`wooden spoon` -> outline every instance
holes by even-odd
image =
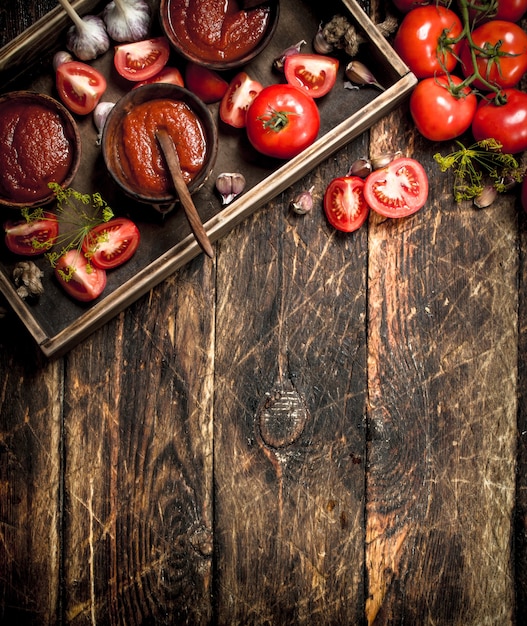
[[[184,210],[192,231],[198,243],[202,249],[210,258],[214,258],[214,252],[211,244],[192,199],[186,183],[183,177],[177,152],[172,139],[165,128],[159,128],[156,132],[156,136],[166,161],[174,186]]]

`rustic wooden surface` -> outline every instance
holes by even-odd
[[[450,177],[438,173],[431,156],[439,149],[414,133],[405,104],[217,243],[215,261],[201,255],[60,359],[45,360],[12,314],[0,321],[0,624],[61,624],[274,625],[513,625],[527,613],[527,415],[526,220],[513,193],[483,212],[452,203]],[[393,221],[372,217],[367,227],[350,236],[331,230],[322,216],[321,199],[326,184],[359,156],[396,149],[421,159],[431,176],[430,198],[424,210],[407,220]],[[56,5],[54,0],[20,1],[0,8],[3,44]],[[293,193],[314,186],[314,214],[299,218],[287,209]]]

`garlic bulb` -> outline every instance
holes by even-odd
[[[149,33],[151,13],[149,4],[144,0],[112,0],[105,8],[102,16],[108,33],[111,38],[118,42],[134,42],[146,39]]]
[[[66,37],[66,47],[71,52],[79,59],[83,61],[92,60],[108,51],[110,44],[109,38],[104,23],[101,18],[93,15],[88,15],[81,18],[75,11],[67,0],[59,0],[59,2],[73,22],[73,24],[67,32]]]

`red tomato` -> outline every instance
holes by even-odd
[[[476,111],[472,125],[472,133],[476,141],[493,138],[501,144],[503,153],[516,154],[527,150],[527,94],[516,89],[507,89],[502,92],[507,102],[502,105],[497,105],[494,100],[490,98],[481,100]]]
[[[435,3],[435,0],[392,0],[396,8],[403,13],[407,13],[411,10],[419,6],[433,4]],[[439,2],[439,4],[446,4],[446,2]]]
[[[158,37],[156,38],[115,46],[114,63],[115,67],[119,74],[129,81],[144,81],[154,76],[164,68],[168,61],[170,53],[170,48],[168,40],[164,37]]]
[[[137,250],[140,240],[140,234],[138,228],[130,219],[118,217],[96,226],[89,232],[82,245],[83,252],[93,265],[102,269],[111,269],[123,264],[131,258]]]
[[[188,89],[206,103],[211,103],[220,101],[226,93],[229,85],[217,72],[194,63],[190,62],[186,65],[185,80]]]
[[[428,139],[434,141],[446,141],[459,136],[470,128],[478,104],[475,94],[471,92],[470,88],[466,87],[458,94],[453,94],[449,89],[449,79],[445,76],[439,76],[435,78],[426,78],[419,82],[413,91],[410,98],[410,111],[415,124],[419,132]],[[450,75],[451,82],[455,85],[459,85],[463,81],[458,76]]]
[[[322,97],[328,93],[333,87],[336,81],[339,64],[338,60],[331,57],[325,56],[318,54],[295,54],[286,57],[284,65],[284,71],[287,82],[292,85],[305,90],[308,94],[314,98]]]
[[[359,229],[363,225],[367,218],[369,213],[369,207],[365,200],[363,191],[364,187],[364,182],[361,178],[354,176],[347,176],[333,179],[328,186],[324,195],[324,210],[329,223],[338,230],[345,232],[352,232]]]
[[[320,126],[320,116],[316,103],[306,92],[288,84],[275,84],[264,88],[253,101],[247,112],[247,133],[249,140],[255,149],[265,155],[282,159],[293,158],[314,142],[318,134]]]
[[[78,250],[70,250],[60,257],[55,267],[55,275],[60,284],[68,294],[77,300],[84,302],[92,301],[101,295],[106,285],[106,271],[90,264],[82,252]]]
[[[480,21],[486,19],[495,19],[504,20],[512,22],[518,22],[527,10],[527,0],[471,0],[471,7],[479,7],[479,9],[469,8],[469,13],[472,19],[476,18]]]
[[[56,84],[59,95],[64,104],[73,112],[82,115],[88,114],[94,110],[104,92],[107,86],[106,80],[101,73],[90,65],[77,61],[71,61],[61,64],[56,71]]]
[[[463,28],[460,18],[450,9],[434,5],[417,7],[405,15],[396,33],[394,40],[394,48],[401,58],[418,78],[430,77],[452,71],[456,65],[460,42],[454,44],[447,41],[456,38],[462,33]]]
[[[16,254],[28,256],[34,256],[42,254],[50,249],[53,245],[58,235],[59,229],[58,221],[55,215],[49,212],[43,212],[42,217],[28,220],[7,221],[4,225],[5,237],[5,241],[8,249],[12,252]]]
[[[133,89],[137,88],[146,84],[159,83],[166,83],[178,86],[184,87],[184,81],[181,73],[178,68],[173,67],[169,67],[165,66],[162,70],[150,78],[143,81],[138,82],[134,85]]]
[[[386,217],[393,218],[406,217],[418,211],[426,202],[428,195],[428,179],[425,171],[421,164],[415,160],[407,157],[401,157],[395,159],[386,166],[372,172],[365,181],[364,192],[365,199],[371,209]]]
[[[223,122],[237,128],[244,128],[246,125],[246,116],[248,108],[258,94],[262,91],[263,87],[259,82],[252,79],[247,73],[242,71],[235,76],[231,81],[220,103],[220,117]]]

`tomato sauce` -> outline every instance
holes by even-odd
[[[262,39],[268,27],[270,18],[270,8],[264,5],[250,10],[240,10],[239,0],[172,0],[169,9],[170,25],[182,48],[192,55],[206,62],[228,62],[241,58],[254,49]]]
[[[134,107],[124,118],[118,145],[118,156],[123,173],[129,184],[137,193],[159,197],[172,194],[173,187],[167,167],[156,137],[156,131],[161,127],[165,128],[174,141],[178,155],[183,176],[187,184],[196,177],[204,165],[206,154],[206,136],[201,122],[191,108],[184,102],[165,99],[158,99],[145,102]]]
[[[64,182],[72,164],[73,156],[71,144],[66,134],[62,120],[58,113],[39,103],[21,103],[6,101],[0,108],[0,192],[6,199],[19,203],[37,201],[50,195],[48,182]]]

